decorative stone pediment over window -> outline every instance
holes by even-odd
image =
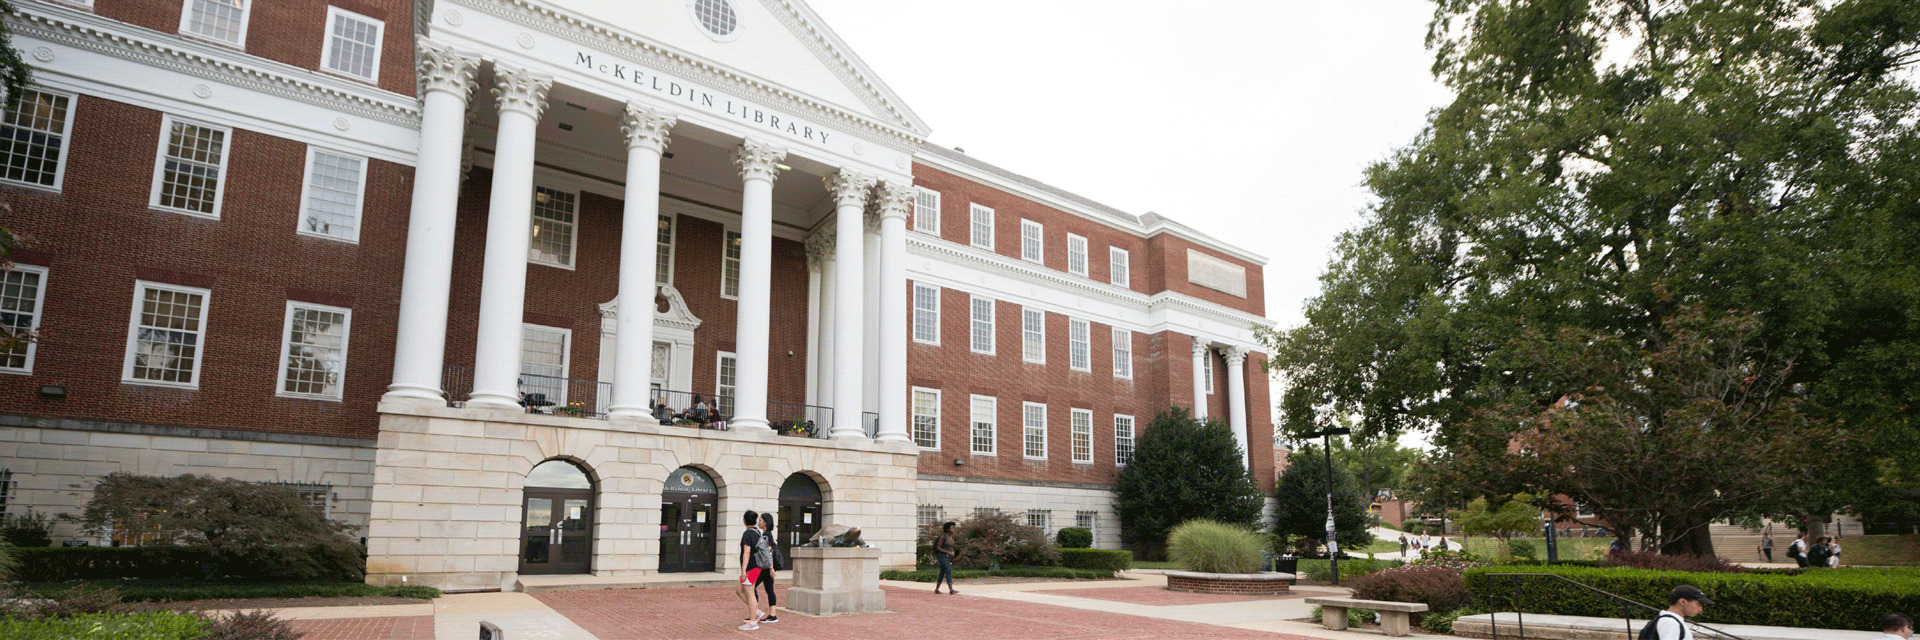
[[[702,324],[702,320],[692,314],[682,294],[670,285],[659,285],[659,296],[665,299],[669,306],[664,312],[655,307],[655,326],[692,332]],[[617,295],[614,299],[599,305],[599,311],[604,321],[610,323],[617,319],[620,301]]]

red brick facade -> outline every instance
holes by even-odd
[[[413,32],[413,2],[409,0],[282,0],[270,3],[253,3],[248,17],[243,49],[247,54],[304,69],[333,73],[322,70],[321,57],[327,32],[325,25],[329,5],[384,22],[381,34],[383,46],[377,76],[379,88],[408,96],[415,95]],[[181,0],[93,0],[93,10],[97,15],[165,33],[180,33],[182,15],[185,5]],[[338,75],[357,83],[364,80]]]

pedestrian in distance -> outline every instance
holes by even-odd
[[[1818,537],[1807,553],[1807,566],[1813,568],[1829,568],[1832,555],[1829,536]]]
[[[1913,620],[1907,615],[1897,612],[1891,612],[1884,615],[1880,620],[1880,627],[1883,633],[1870,640],[1909,640],[1913,633]]]
[[[1715,603],[1697,588],[1690,585],[1682,585],[1673,589],[1668,596],[1670,603],[1669,608],[1661,612],[1642,629],[1638,636],[1638,640],[1693,640],[1695,636],[1692,630],[1685,622],[1685,618],[1700,615],[1706,606]]]
[[[1401,533],[1398,538],[1398,541],[1400,548],[1401,555],[1404,557],[1409,549],[1409,541],[1405,533]]]
[[[948,589],[948,594],[958,594],[954,587],[952,566],[955,555],[954,537],[952,532],[957,523],[950,521],[942,524],[942,534],[936,539],[934,547],[939,567],[939,572],[936,578],[934,593],[939,595],[941,582],[944,581]]]
[[[746,623],[736,628],[743,631],[759,629],[759,624],[765,614],[756,604],[756,585],[762,570],[758,565],[756,550],[762,535],[758,526],[758,514],[750,509],[743,516],[743,524],[747,526],[741,538],[740,551],[740,560],[742,572],[737,589],[737,594],[746,607]]]
[[[773,512],[761,512],[759,519],[760,536],[755,548],[756,562],[762,570],[756,581],[755,589],[764,587],[765,597],[762,601],[767,615],[759,621],[763,624],[780,622],[776,612],[777,596],[775,592],[775,574],[777,566],[773,516]]]
[[[1759,549],[1768,563],[1773,562],[1773,548],[1774,544],[1770,535],[1763,534]]]
[[[1833,537],[1828,545],[1830,554],[1827,566],[1831,568],[1835,568],[1839,567],[1842,550],[1838,537]]]
[[[1807,555],[1809,548],[1806,539],[1806,534],[1803,530],[1797,533],[1796,539],[1790,544],[1786,552],[1786,556],[1791,559],[1795,560],[1798,566],[1803,568],[1808,566],[1808,560]]]

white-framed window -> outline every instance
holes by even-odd
[[[1098,511],[1081,510],[1076,512],[1075,517],[1075,526],[1090,532],[1094,540],[1098,540]]]
[[[1130,287],[1130,255],[1128,251],[1117,247],[1110,247],[1110,282],[1117,286]]]
[[[972,351],[990,355],[995,353],[995,301],[991,298],[971,297],[970,331]]]
[[[915,283],[913,302],[914,306],[913,327],[913,337],[914,341],[938,346],[940,329],[940,288],[930,285]]]
[[[988,250],[994,250],[994,209],[970,202],[970,241],[972,246]]]
[[[186,0],[182,13],[180,32],[237,47],[244,47],[251,0]]]
[[[530,235],[529,262],[569,269],[573,268],[578,235],[576,231],[578,200],[578,193],[536,186],[535,190]]]
[[[1207,349],[1202,357],[1204,385],[1206,394],[1210,395],[1214,393],[1214,373],[1213,362],[1214,356],[1211,349]]]
[[[1035,221],[1023,219],[1021,223],[1021,259],[1037,263],[1043,263],[1044,259],[1043,246],[1043,225]]]
[[[917,505],[916,514],[916,520],[917,526],[924,526],[941,524],[943,521],[944,507],[940,505],[923,505]]]
[[[357,243],[363,206],[366,163],[365,158],[309,146],[305,175],[306,179],[301,198],[304,207],[298,233]]]
[[[30,88],[12,110],[8,109],[0,123],[0,181],[59,190],[63,181],[66,152],[65,144],[71,137],[74,96]]]
[[[369,82],[377,82],[382,49],[381,45],[384,26],[383,21],[342,9],[337,6],[329,6],[327,17],[327,36],[321,57],[322,68]]]
[[[997,455],[997,398],[989,396],[973,395],[970,398],[970,450],[972,454],[989,455]]]
[[[993,507],[975,506],[972,511],[973,516],[976,517],[987,515],[997,514],[1001,511],[999,508]]]
[[[317,484],[279,483],[295,492],[305,504],[317,510],[325,518],[331,519],[331,507],[334,495],[331,485]]]
[[[1075,275],[1088,276],[1088,246],[1086,237],[1070,234],[1067,237],[1068,259],[1068,271]]]
[[[137,384],[197,388],[204,354],[206,308],[210,298],[209,289],[136,281],[122,382]]]
[[[1113,331],[1113,374],[1116,378],[1131,379],[1133,375],[1131,341],[1131,330],[1115,327]]]
[[[38,328],[41,320],[48,268],[16,264],[0,271],[0,324],[10,334],[19,338],[8,348],[0,349],[0,373],[32,374],[37,342],[25,338]],[[4,497],[5,487],[0,487],[0,497]]]
[[[524,395],[529,407],[545,407],[538,402],[547,402],[554,406],[566,406],[567,401],[569,361],[569,348],[571,341],[571,330],[523,323],[522,361],[519,392]]]
[[[1023,360],[1030,363],[1045,364],[1045,312],[1039,309],[1029,308],[1022,309]]]
[[[916,186],[914,213],[914,230],[936,236],[940,236],[940,208],[941,196],[940,192]]]
[[[1078,371],[1090,371],[1090,327],[1089,322],[1085,320],[1069,318],[1070,369]]]
[[[1028,509],[1026,516],[1027,526],[1036,527],[1044,531],[1049,531],[1050,512],[1045,509]]]
[[[730,419],[734,412],[734,399],[737,389],[737,357],[735,353],[729,352],[718,352],[717,357],[716,378],[714,407],[719,414]]]
[[[1089,409],[1070,409],[1070,426],[1072,461],[1076,463],[1093,463],[1092,442],[1092,413]]]
[[[742,238],[740,231],[729,229],[724,234],[723,251],[722,298],[737,300],[739,296],[740,278],[741,274]]]
[[[223,197],[223,179],[229,155],[226,148],[231,129],[185,120],[167,114],[162,121],[159,152],[157,156],[150,205],[157,208],[193,215],[218,218]]]
[[[913,386],[912,422],[912,437],[917,446],[924,449],[939,450],[940,422],[940,409],[941,391]]]
[[[277,392],[278,396],[338,400],[342,398],[351,319],[351,309],[316,304],[288,301]]]
[[[656,265],[656,285],[667,285],[672,282],[671,275],[673,260],[673,249],[675,229],[674,219],[673,215],[661,214],[658,219]]]
[[[1134,450],[1135,420],[1133,416],[1129,415],[1116,414],[1114,418],[1115,446],[1115,464],[1123,466],[1129,463]]]
[[[1022,407],[1023,423],[1023,456],[1028,459],[1047,459],[1047,405],[1038,403],[1024,402]]]

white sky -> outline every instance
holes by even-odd
[[[955,3],[914,0],[807,0],[833,30],[932,128],[930,141],[1131,213],[1156,212],[1271,260],[1265,267],[1267,315],[1285,329],[1301,324],[1301,302],[1314,295],[1337,234],[1356,225],[1369,196],[1361,185],[1363,167],[1413,140],[1429,111],[1450,101],[1450,93],[1430,76],[1431,56],[1422,43],[1434,5],[1423,0],[1189,0],[1177,3],[1147,0],[973,0]]]

